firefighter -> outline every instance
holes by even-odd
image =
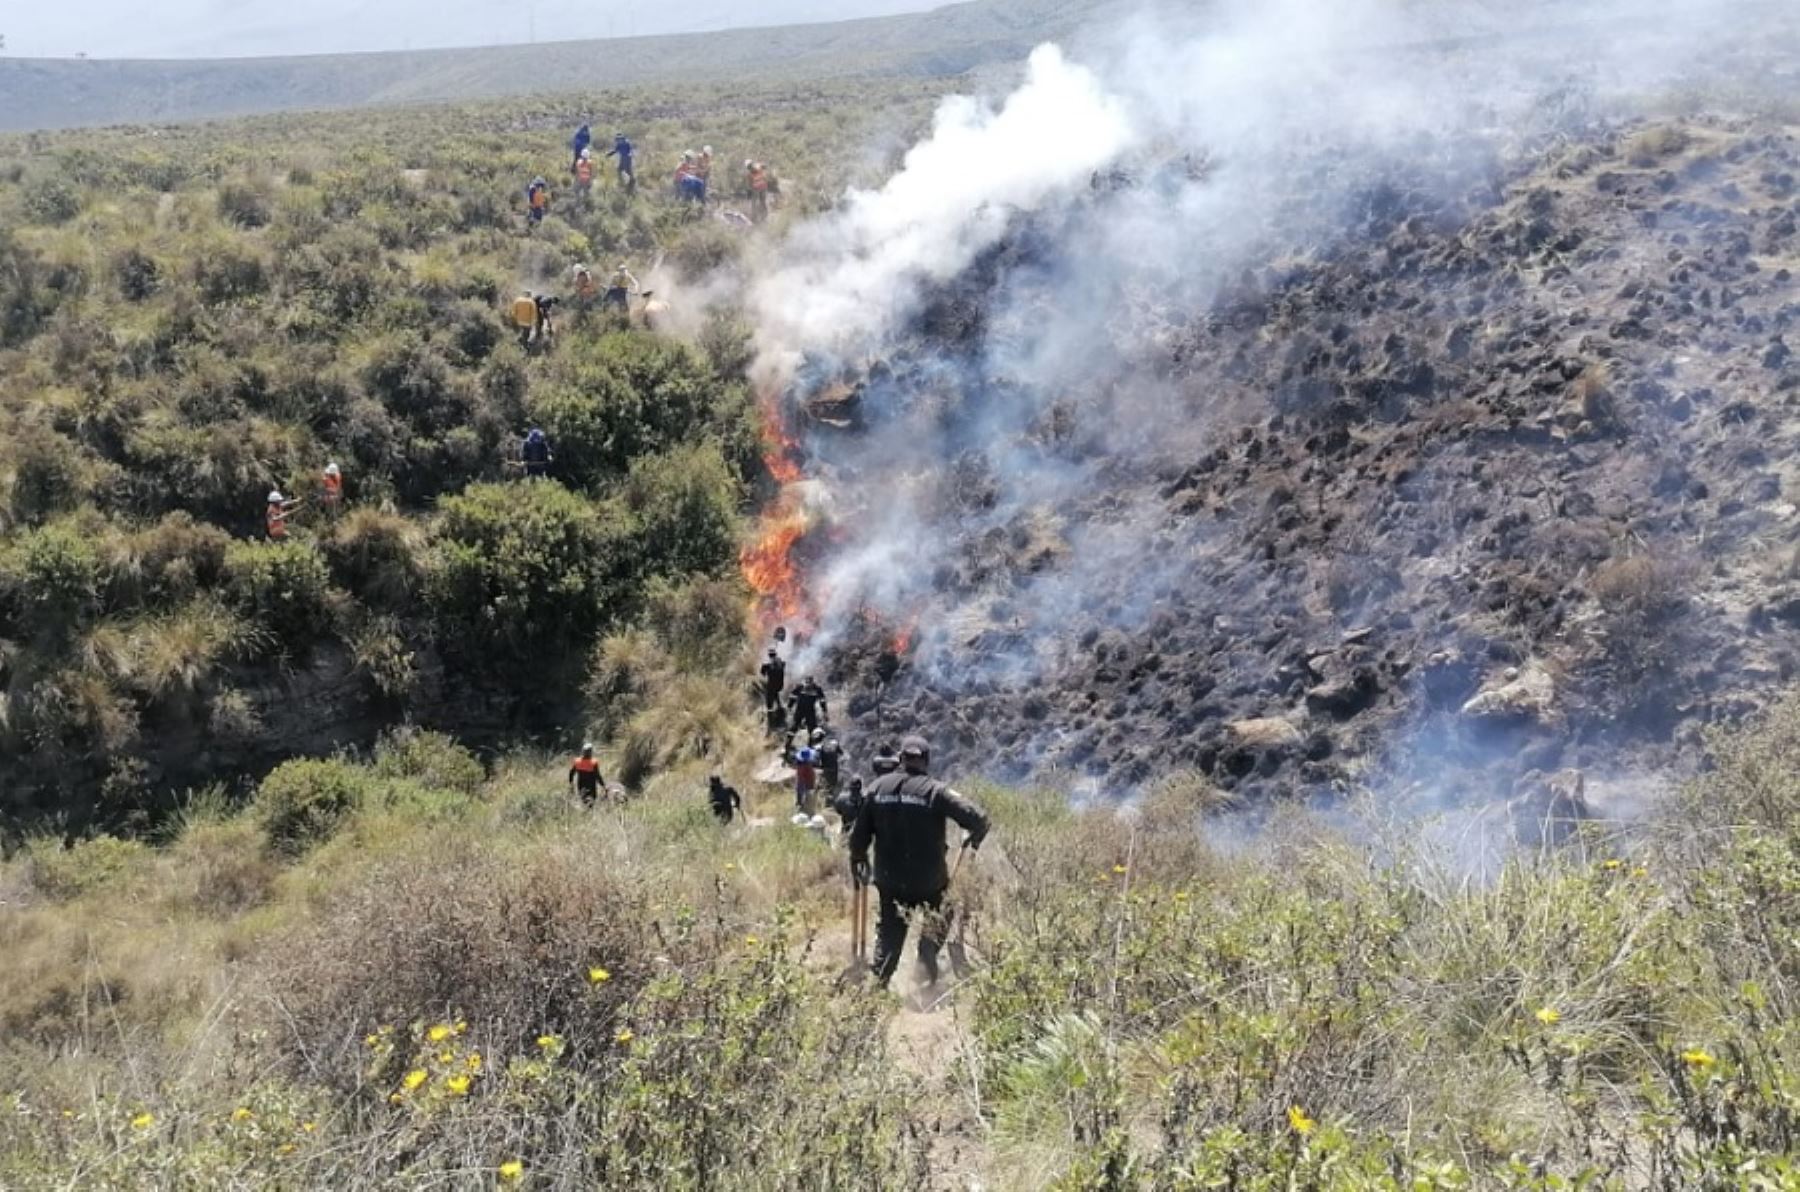
[[[853,879],[860,884],[874,883],[881,897],[872,973],[884,987],[895,972],[908,930],[907,914],[920,919],[918,956],[929,982],[938,980],[937,957],[949,927],[941,910],[950,879],[945,836],[946,822],[954,822],[966,832],[962,847],[977,850],[990,829],[986,813],[945,784],[929,776],[929,746],[921,737],[905,739],[900,750],[900,769],[880,777],[867,787],[850,840]],[[873,867],[868,856],[874,847]]]

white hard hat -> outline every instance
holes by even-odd
[[[825,829],[827,826],[827,822],[822,815],[814,814],[809,821],[809,826],[815,829]]]
[[[802,812],[796,812],[791,819],[791,823],[796,826],[805,827],[810,825],[810,820],[806,813]]]
[[[589,752],[593,751],[595,747],[592,742],[584,742],[582,748],[583,752]]]
[[[271,490],[267,498],[269,502],[274,503],[284,501],[283,495],[277,490]]]
[[[744,163],[744,168],[747,170],[754,168],[754,163],[753,159],[746,159]]]
[[[705,155],[711,155],[713,151],[711,145],[703,146],[702,153]]]
[[[329,462],[326,467],[325,472],[329,475],[338,475],[340,471],[339,465],[335,462]]]

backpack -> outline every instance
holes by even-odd
[[[535,300],[529,297],[522,295],[515,299],[512,305],[512,317],[516,325],[522,327],[535,326],[538,318],[538,309]]]

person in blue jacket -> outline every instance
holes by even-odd
[[[620,184],[629,193],[635,193],[635,173],[633,163],[634,147],[623,132],[615,133],[613,148],[607,152],[606,156],[618,158],[617,171]]]
[[[571,172],[573,173],[580,159],[582,152],[590,146],[592,137],[589,125],[584,123],[575,133],[570,143],[572,154]]]

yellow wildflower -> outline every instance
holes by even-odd
[[[231,1118],[233,1121],[240,1122],[249,1120],[255,1115],[249,1108],[240,1106],[232,1111]]]
[[[415,1091],[429,1079],[428,1073],[423,1069],[415,1069],[408,1072],[403,1079],[404,1088],[408,1091]]]
[[[445,1087],[452,1096],[461,1096],[466,1095],[470,1087],[470,1076],[459,1074],[449,1077],[445,1083]]]
[[[277,1149],[276,1153],[282,1156],[292,1155],[297,1149],[296,1144],[290,1142],[281,1144]]]
[[[389,1103],[397,1105],[403,1102],[404,1098],[402,1093],[397,1091],[389,1095]]]
[[[464,1020],[458,1020],[454,1025],[452,1029],[454,1034],[460,1036],[466,1033],[469,1024]]]
[[[1539,1009],[1534,1013],[1536,1018],[1542,1025],[1553,1026],[1560,1022],[1562,1016],[1559,1011],[1551,1007],[1546,1006]]]
[[[316,1132],[318,1128],[318,1124],[315,1120],[302,1123],[301,1128],[303,1132],[310,1133]]]
[[[560,1045],[561,1041],[559,1036],[547,1034],[537,1037],[536,1042],[537,1047],[544,1050],[550,1050]]]
[[[589,967],[587,977],[590,984],[596,985],[603,984],[612,978],[609,971],[602,967]]]
[[[1622,867],[1622,861],[1616,859],[1608,859],[1603,862],[1603,868],[1610,871],[1616,871]]]
[[[1641,879],[1649,876],[1649,871],[1647,867],[1642,866],[1638,866],[1631,871],[1631,877]]]
[[[1115,874],[1122,875],[1128,872],[1126,865],[1120,864],[1115,864],[1112,868],[1112,872]]]
[[[1296,1133],[1304,1137],[1311,1134],[1316,1128],[1317,1122],[1308,1116],[1299,1105],[1291,1105],[1287,1112],[1287,1118],[1291,1129]]]
[[[735,871],[737,867],[734,862],[727,862],[724,866],[725,871],[730,872]]]
[[[1692,1049],[1682,1053],[1681,1057],[1684,1062],[1694,1068],[1702,1070],[1709,1069],[1717,1062],[1715,1057],[1703,1049]]]
[[[154,1115],[147,1111],[136,1114],[131,1120],[132,1127],[139,1130],[149,1129],[154,1123]]]
[[[759,938],[754,935],[746,935],[744,941],[747,946],[755,947],[760,943]]]
[[[483,1058],[479,1052],[472,1052],[465,1058],[465,1065],[472,1073],[478,1073],[482,1070],[483,1062]]]
[[[524,1166],[521,1161],[514,1159],[501,1164],[497,1173],[501,1181],[510,1183],[517,1182],[522,1178],[524,1171]]]
[[[628,1028],[622,1028],[615,1034],[615,1041],[621,1045],[629,1044],[635,1037],[634,1033]]]
[[[1181,890],[1174,893],[1174,900],[1178,902],[1184,902],[1188,900],[1190,896],[1187,891]]]
[[[448,1065],[454,1061],[454,1053],[447,1049],[437,1053],[437,1062],[444,1065]]]
[[[439,1043],[449,1038],[452,1032],[450,1026],[439,1024],[431,1026],[427,1033],[427,1037],[430,1042]]]
[[[366,1046],[373,1048],[379,1045],[380,1040],[377,1034],[370,1034],[365,1037],[364,1042]]]

